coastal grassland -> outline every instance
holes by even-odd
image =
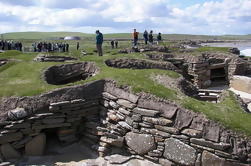
[[[178,78],[181,76],[177,73],[172,71],[153,69],[144,69],[140,70],[128,69],[122,69],[112,68],[105,65],[104,61],[108,59],[117,58],[137,58],[142,59],[146,57],[140,53],[130,54],[119,54],[117,49],[111,50],[107,43],[104,47],[104,51],[105,55],[102,57],[98,57],[94,51],[95,47],[92,43],[85,43],[86,51],[91,55],[83,56],[80,51],[73,50],[69,53],[54,53],[54,55],[66,55],[76,57],[81,61],[86,61],[95,62],[100,69],[100,72],[96,75],[85,80],[58,86],[54,85],[50,85],[43,81],[42,76],[45,69],[54,65],[61,64],[63,63],[47,62],[34,62],[33,59],[39,53],[23,53],[16,51],[9,51],[0,54],[0,58],[5,58],[10,60],[9,64],[0,67],[0,97],[19,96],[28,96],[37,95],[54,89],[68,86],[84,84],[84,83],[101,79],[111,79],[116,80],[119,85],[129,85],[134,93],[141,92],[146,92],[168,100],[174,101],[179,104],[188,109],[205,114],[209,118],[217,121],[223,124],[228,128],[233,129],[246,135],[251,137],[251,116],[243,111],[233,94],[230,92],[224,98],[223,102],[216,104],[197,100],[187,96],[179,96],[180,94],[174,89],[167,88],[151,79],[151,75],[166,75],[173,78]]]

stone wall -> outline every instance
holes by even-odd
[[[30,105],[24,105],[20,104],[32,102],[28,98],[18,99],[16,106],[21,106],[25,109],[17,109],[20,111],[8,111],[15,106],[9,107],[5,106],[13,99],[7,99],[1,104],[1,108],[8,121],[2,121],[0,138],[1,152],[5,159],[20,157],[21,153],[31,155],[36,155],[44,150],[42,146],[37,145],[35,151],[33,148],[37,141],[44,142],[46,135],[45,129],[50,128],[57,128],[58,137],[62,141],[72,141],[75,139],[80,139],[88,143],[92,148],[97,150],[100,156],[104,156],[114,152],[115,149],[143,156],[147,159],[152,160],[163,165],[194,165],[198,166],[217,165],[234,166],[251,164],[251,142],[243,136],[241,136],[208,119],[203,115],[184,109],[173,103],[147,95],[136,95],[118,87],[111,81],[105,81],[103,80],[91,83],[86,86],[70,87],[53,91],[49,94],[41,95],[41,100],[35,96],[33,102],[38,104],[45,100],[43,103],[47,109],[39,109],[40,107],[32,107],[33,111],[26,113],[26,110],[30,110]],[[70,96],[70,92],[79,91],[78,95]],[[94,93],[90,90],[96,87],[97,90]],[[93,95],[96,97],[89,97]]]

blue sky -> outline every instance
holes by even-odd
[[[139,31],[152,30],[156,32],[186,34],[204,34],[213,35],[236,34],[251,34],[251,0],[72,0],[68,1],[56,0],[0,0],[0,33],[23,31],[75,31],[89,33],[93,33],[96,29],[100,29],[103,33],[116,33],[131,32],[134,27]]]

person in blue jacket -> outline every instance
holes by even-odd
[[[103,35],[98,29],[96,32],[96,45],[97,51],[99,56],[103,56],[102,47],[103,39]]]

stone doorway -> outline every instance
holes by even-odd
[[[217,68],[215,69],[211,69],[211,74],[210,78],[211,82],[211,86],[214,86],[212,87],[216,86],[227,85],[228,83],[227,78],[227,74],[225,70],[225,68]]]

